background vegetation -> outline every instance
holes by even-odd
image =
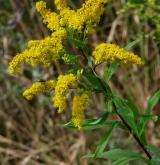
[[[0,0],[0,164],[5,165],[69,165],[107,164],[110,165],[109,161],[98,160],[91,162],[81,158],[84,154],[94,152],[105,129],[90,131],[81,130],[81,131],[63,128],[61,125],[67,122],[70,117],[69,109],[64,115],[59,115],[53,108],[51,100],[46,96],[38,96],[30,102],[26,101],[21,95],[24,89],[33,82],[39,80],[46,80],[50,77],[56,77],[66,69],[61,64],[53,64],[51,68],[45,70],[40,67],[33,70],[30,66],[26,66],[23,75],[16,77],[11,77],[8,73],[8,63],[15,54],[23,50],[26,46],[27,41],[31,39],[40,39],[46,36],[50,33],[43,24],[40,16],[36,11],[34,5],[35,1],[31,0]],[[157,1],[155,6],[154,0],[141,1],[113,0],[108,3],[106,10],[97,29],[97,33],[88,37],[92,50],[99,42],[111,42],[119,44],[123,47],[133,40],[136,43],[133,50],[135,53],[140,55],[145,62],[144,66],[140,68],[134,67],[128,69],[121,67],[113,78],[110,84],[113,90],[117,92],[122,98],[126,96],[133,100],[142,112],[146,108],[148,99],[158,90],[160,83],[160,14],[160,3]],[[129,134],[120,130],[114,132],[107,148],[112,148],[116,147],[125,148],[133,150],[139,150],[138,145]],[[92,95],[91,105],[86,114],[89,119],[101,115],[105,107],[102,96]],[[159,119],[155,122],[150,122],[148,125],[147,137],[150,143],[160,147],[160,132],[159,134],[160,123]],[[81,0],[68,0],[72,8],[77,8],[84,2]],[[154,114],[159,116],[160,103],[153,110]],[[103,65],[96,69],[102,75],[105,70]],[[50,7],[54,9],[53,0],[47,0]],[[70,47],[73,52],[77,51]],[[68,102],[69,107],[71,103]],[[143,163],[139,162],[140,165]]]

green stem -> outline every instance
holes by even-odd
[[[115,104],[114,106],[115,110],[117,114],[123,123],[129,131],[133,136],[137,142],[144,152],[149,159],[150,161],[152,158],[151,154],[147,151],[147,150],[137,135],[133,133],[132,129],[122,116],[118,113]],[[106,93],[108,93],[108,89],[107,91],[106,87],[101,79],[97,76],[98,79],[100,84],[102,85],[102,87]]]
[[[137,135],[133,133],[131,128],[128,124],[123,118],[117,111],[116,109],[117,116],[118,115],[119,116],[123,123],[127,128],[129,131],[133,136],[139,145],[143,150],[148,158],[151,160],[152,158],[151,154],[149,153],[143,144],[140,140],[138,136]]]

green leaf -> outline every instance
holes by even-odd
[[[108,159],[106,160],[111,160],[115,161],[114,164],[115,165],[126,164],[130,162],[130,161],[137,160],[141,160],[148,164],[149,163],[148,161],[145,157],[141,156],[141,154],[140,153],[136,153],[129,150],[115,149],[114,149],[110,150],[111,151],[101,153],[97,158]],[[94,158],[94,154],[87,154],[89,155],[85,155],[84,158]]]
[[[159,148],[158,148],[154,145],[153,144],[149,144],[147,147],[148,151],[152,154],[153,158],[159,158],[160,160],[160,152]]]
[[[97,147],[97,148],[94,155],[94,159],[100,156],[103,152],[106,146],[107,145],[113,131],[113,130],[117,125],[117,123],[113,124],[110,128],[110,129],[107,130],[104,135],[101,141]]]
[[[81,48],[85,47],[85,43],[84,45],[83,41],[75,39],[70,37],[70,38],[67,39],[73,44],[79,48]]]
[[[101,80],[101,87],[103,84],[103,92],[106,97],[107,95],[107,99],[111,100],[113,98],[113,94],[111,88],[110,87],[105,81]]]
[[[67,28],[68,35],[70,38],[74,38],[74,35],[76,35],[76,33],[75,29],[71,28]]]
[[[130,109],[130,111],[131,109],[134,115],[134,117],[137,117],[139,114],[138,108],[136,107],[130,99],[125,99],[125,103]]]
[[[133,4],[137,5],[142,4],[143,4],[147,1],[145,0],[129,0],[130,3]]]
[[[155,105],[159,102],[160,98],[160,90],[159,90],[149,99],[147,108],[145,114],[146,115],[151,115],[152,113],[152,111]],[[151,118],[142,118],[141,122],[140,120],[141,128],[140,135],[144,134],[145,129],[147,124],[150,119]]]
[[[70,36],[67,38],[70,43],[76,46],[82,50],[86,58],[87,58],[88,66],[93,67],[93,57],[89,54],[91,54],[89,49],[86,43],[84,42],[86,41],[79,40],[74,38]]]
[[[99,93],[103,92],[102,91],[102,90],[97,88],[90,84],[88,84],[84,82],[79,82],[80,89],[81,88],[82,88],[86,90],[87,91]]]
[[[108,82],[111,78],[113,74],[114,74],[117,69],[119,65],[117,62],[112,62],[114,63],[110,64],[109,68],[107,68],[104,74],[104,81]]]
[[[114,102],[117,109],[118,114],[121,115],[121,116],[130,127],[135,134],[138,135],[138,126],[136,120],[136,118],[134,116],[133,110],[130,109],[130,107],[126,106],[125,102],[117,96],[114,96]]]
[[[109,114],[110,113],[106,112],[102,115],[103,116],[90,124],[96,125],[94,124],[100,124],[105,123],[105,122],[108,118]]]
[[[86,130],[91,130],[101,128],[107,126],[112,126],[113,124],[117,124],[117,128],[118,127],[123,129],[124,128],[122,124],[120,123],[122,122],[111,120],[113,121],[109,121],[107,120],[109,115],[109,114],[110,113],[106,112],[102,115],[103,116],[97,119],[88,119],[84,120],[82,128]],[[77,128],[73,125],[75,124],[71,121],[61,126],[68,128]]]
[[[113,165],[126,165],[130,162],[128,161],[135,160],[135,158],[126,158],[128,159],[124,158],[120,158],[122,159],[119,159],[112,164]]]
[[[160,90],[158,90],[150,99],[148,102],[148,106],[147,107],[145,115],[146,114],[147,115],[151,114],[152,111],[155,105],[159,102],[160,98]]]
[[[83,52],[86,56],[87,57],[88,57],[90,52],[87,46],[84,42],[85,41],[83,41],[69,37],[68,40],[68,41],[79,48],[81,48]]]
[[[83,128],[85,130],[93,130],[101,128],[104,128],[106,126],[112,126],[113,124],[117,124],[117,127],[123,129],[124,129],[124,127],[121,122],[113,120],[111,121],[106,121],[103,123],[92,124],[95,122],[97,122],[97,118],[95,121],[95,119],[91,120],[88,119],[84,121],[82,129]],[[65,128],[69,128],[74,129],[72,128],[77,128],[72,121],[71,121],[63,125],[60,125]]]
[[[62,58],[66,64],[76,64],[78,67],[78,59],[80,56],[81,55],[73,54],[65,54],[64,58],[63,56]],[[66,60],[65,61],[65,59],[66,59]]]
[[[133,152],[129,150],[115,149],[113,149],[107,152],[105,152],[100,156],[103,158],[114,160],[117,160],[123,158],[130,158],[135,157],[133,158],[138,157],[136,158],[147,160],[138,153]]]
[[[138,38],[136,38],[137,39],[131,42],[124,47],[125,50],[127,50],[127,51],[130,50],[132,48],[141,41],[143,40],[142,36]],[[140,0],[138,0],[139,2]],[[142,1],[142,0],[141,1]]]
[[[150,165],[160,165],[160,160],[158,159],[152,159],[150,163]]]
[[[77,67],[79,66],[75,67],[71,69],[70,69],[65,73],[69,73],[67,74],[71,73],[76,75],[78,70],[81,68]]]
[[[98,79],[93,73],[85,71],[83,71],[82,75],[86,78],[93,87],[99,90],[103,91],[102,87]]]
[[[113,104],[112,106],[113,102],[112,100],[107,100],[106,107],[107,111],[110,113],[112,113],[113,109]]]

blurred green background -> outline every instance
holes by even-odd
[[[87,153],[93,153],[105,129],[91,131],[77,130],[72,130],[64,128],[60,126],[70,120],[70,110],[71,102],[68,100],[68,111],[64,114],[57,114],[53,107],[51,99],[49,96],[40,95],[30,102],[24,99],[21,93],[34,82],[41,80],[46,80],[50,78],[57,77],[59,74],[64,73],[65,69],[60,63],[52,65],[50,69],[45,69],[40,66],[36,68],[26,65],[22,74],[17,77],[10,76],[8,72],[8,63],[17,53],[23,51],[26,47],[28,39],[40,39],[50,34],[50,33],[42,22],[41,16],[35,11],[35,0],[0,0],[0,164],[3,165],[90,165],[108,165],[113,164],[109,161],[98,160],[91,162],[81,157]],[[122,47],[135,40],[137,44],[133,47],[133,51],[140,56],[145,62],[144,66],[138,68],[134,66],[128,69],[121,67],[113,78],[110,84],[113,90],[119,94],[122,98],[127,97],[133,100],[138,107],[143,112],[146,106],[148,99],[160,88],[160,5],[159,0],[110,0],[97,28],[97,33],[89,36],[88,39],[91,50],[99,43],[106,42],[116,43]],[[128,133],[117,129],[112,136],[114,136],[105,150],[117,147],[140,151],[139,147]],[[91,105],[87,112],[86,117],[92,118],[100,117],[104,110],[103,96],[92,95],[90,101]],[[160,147],[160,121],[158,120],[154,123],[150,121],[146,134],[149,142]],[[84,1],[82,0],[67,0],[70,5],[73,9],[79,8]],[[96,68],[100,75],[103,74],[106,66],[103,65]],[[160,102],[154,109],[154,115],[160,115]],[[48,6],[53,9],[55,8],[52,0],[48,0]],[[137,161],[135,164],[138,165]],[[140,165],[143,163],[139,162]]]

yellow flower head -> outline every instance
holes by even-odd
[[[54,80],[49,80],[51,81],[41,82],[36,82],[29,88],[23,92],[23,96],[27,99],[29,100],[33,99],[34,95],[44,93],[48,93],[52,91],[55,87],[56,83]]]
[[[88,0],[83,4],[82,8],[81,8],[76,11],[69,8],[65,2],[64,4],[64,0],[56,0],[55,2],[57,6],[57,7],[60,11],[60,22],[61,26],[62,26],[75,29],[76,30],[81,33],[84,26],[85,25],[86,25],[88,29],[92,29],[92,26],[99,22],[100,18],[100,17],[104,11],[104,6],[107,2],[107,0]]]
[[[21,68],[25,62],[26,62],[34,66],[39,63],[43,63],[47,68],[49,66],[52,60],[56,61],[60,58],[60,54],[59,54],[63,48],[63,40],[66,36],[66,31],[64,30],[60,30],[55,32],[49,37],[44,38],[46,39],[40,40],[32,40],[28,42],[28,49],[21,53],[16,55],[10,63],[9,65],[9,69],[11,74],[17,74],[19,71],[20,73]]]
[[[88,0],[83,4],[82,8],[81,8],[77,11],[80,16],[81,16],[84,21],[91,20],[96,23],[98,23],[100,18],[100,17],[104,11],[104,6],[107,2],[109,0]]]
[[[69,8],[67,4],[66,0],[55,0],[54,2],[58,10],[61,10],[59,11]]]
[[[21,54],[17,54],[12,60],[9,64],[9,70],[10,74],[14,75],[20,72],[23,65],[25,61],[25,56],[22,52]]]
[[[74,96],[72,108],[72,120],[75,126],[79,128],[79,130],[82,126],[84,118],[84,112],[86,108],[87,108],[89,104],[89,100],[88,93],[84,91],[79,94],[80,95]]]
[[[64,111],[66,108],[66,97],[68,96],[66,96],[69,92],[70,88],[75,87],[77,84],[77,78],[76,76],[72,74],[67,74],[69,75],[60,75],[58,78],[57,84],[55,88],[55,96],[53,98],[53,102],[55,107],[58,108],[58,112],[60,113]]]
[[[93,55],[95,59],[95,64],[99,64],[103,62],[111,62],[116,61],[120,62],[124,64],[128,64],[133,63],[139,65],[143,64],[143,63],[140,57],[139,57],[133,53],[131,52],[125,51],[122,47],[121,49],[118,45],[106,43],[101,43],[103,44],[98,45],[93,52]]]
[[[44,1],[40,1],[36,3],[36,8],[39,13],[40,13],[43,18],[43,22],[48,25],[47,26],[50,30],[54,31],[52,30],[57,30],[62,29],[60,26],[60,19],[58,14],[54,12],[51,12],[51,10],[47,9],[46,4]]]

